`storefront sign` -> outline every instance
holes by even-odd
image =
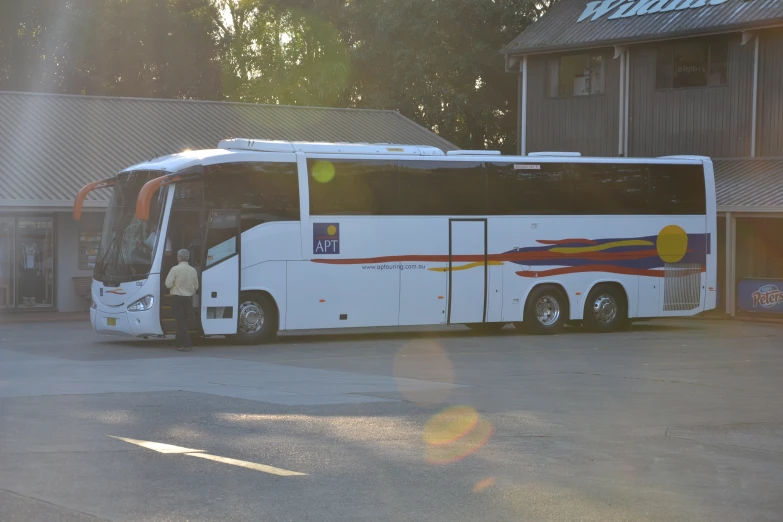
[[[599,0],[588,2],[577,22],[581,22],[585,20],[594,21],[602,18],[610,12],[609,19],[626,18],[664,12],[679,11],[687,9],[695,9],[718,5],[725,3],[730,0]]]
[[[757,279],[741,279],[738,286],[737,302],[739,311],[763,313],[774,313],[783,314],[783,280]]]

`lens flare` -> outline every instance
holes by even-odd
[[[322,183],[327,183],[333,180],[335,174],[335,170],[334,166],[331,162],[327,161],[316,161],[312,168],[312,176],[317,182]]]
[[[475,484],[472,490],[473,493],[478,493],[483,491],[489,488],[494,485],[495,481],[494,477],[488,477],[480,481]]]
[[[446,351],[435,341],[426,340],[411,343],[401,348],[395,356],[393,367],[393,374],[396,380],[399,391],[409,400],[418,404],[441,404],[448,398],[452,391],[454,380],[454,372],[452,363]]]
[[[424,428],[423,439],[426,444],[425,459],[430,464],[448,464],[462,459],[478,451],[490,439],[493,432],[493,427],[487,420],[482,418],[475,409],[469,406],[452,406],[435,415]]]

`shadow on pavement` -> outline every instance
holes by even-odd
[[[335,343],[395,340],[442,339],[501,338],[531,335],[520,331],[511,324],[499,331],[488,334],[481,334],[462,326],[444,327],[434,327],[430,329],[406,329],[388,328],[371,330],[364,328],[333,330],[299,331],[281,333],[275,341],[263,346],[270,348],[296,344]],[[700,323],[681,324],[643,322],[635,323],[627,330],[611,334],[595,334],[587,332],[579,326],[567,326],[559,336],[582,335],[614,335],[632,332],[663,332],[686,331],[705,326]],[[173,338],[157,339],[107,339],[98,343],[105,345],[156,349],[163,348],[168,349],[172,347]],[[225,337],[199,338],[192,336],[195,347],[214,347],[229,346],[241,348],[243,345],[234,345]],[[246,347],[256,349],[260,345],[249,345]]]

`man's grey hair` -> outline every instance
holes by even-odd
[[[189,250],[185,249],[179,249],[177,253],[177,257],[181,259],[183,261],[188,261],[190,257],[190,253]]]

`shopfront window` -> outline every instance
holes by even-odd
[[[580,54],[561,57],[547,61],[547,92],[549,97],[564,97],[598,95],[605,93],[605,69],[606,61],[603,55]]]
[[[6,308],[13,307],[14,301],[14,228],[14,218],[0,217],[0,308]]]
[[[79,270],[92,270],[94,269],[101,241],[102,229],[104,217],[104,213],[84,213],[79,223],[79,242],[78,265]]]
[[[41,307],[51,307],[54,302],[54,242],[53,217],[17,217],[16,225],[16,306],[20,308]]]
[[[715,40],[678,43],[679,44],[661,46],[658,50],[656,66],[656,89],[672,89],[727,85],[728,59],[728,42],[724,40]]]

